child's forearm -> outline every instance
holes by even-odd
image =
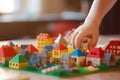
[[[117,0],[94,0],[92,6],[88,15],[85,20],[85,23],[89,25],[89,24],[93,24],[97,27],[99,27],[100,24],[103,18],[109,10],[110,10]]]

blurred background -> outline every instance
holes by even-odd
[[[0,0],[0,40],[20,39],[23,38],[35,38],[37,34],[38,34],[41,32],[47,32],[51,34],[53,36],[57,36],[59,32],[60,33],[64,34],[67,31],[77,27],[83,23],[85,18],[87,15],[92,4],[93,0]],[[120,0],[118,0],[114,7],[110,10],[110,12],[106,15],[101,24],[100,30],[100,34],[104,35],[113,34],[120,34]]]

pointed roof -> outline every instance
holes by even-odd
[[[18,54],[9,61],[11,62],[20,63],[24,62],[28,62],[25,57],[21,54]]]
[[[97,48],[91,48],[89,54],[88,52],[87,57],[99,58],[103,58],[104,54],[104,53],[101,47]]]
[[[11,41],[10,40],[7,44],[7,46],[15,46],[15,44]]]
[[[115,46],[120,46],[120,40],[111,40],[106,47],[106,49],[110,47],[110,45]]]
[[[25,49],[28,50],[29,52],[33,52],[31,53],[38,51],[38,49],[36,49],[32,44],[30,45]]]
[[[71,54],[71,56],[77,57],[84,56],[86,55],[79,49],[75,49]]]
[[[67,42],[62,35],[63,34],[59,34],[59,35],[54,42],[54,45],[56,48],[57,44],[61,44],[59,43],[66,45],[67,47],[68,43]]]
[[[53,50],[66,50],[68,48],[66,46],[62,44],[58,44]]]
[[[0,57],[6,58],[7,57],[12,57],[16,55],[17,54],[13,47],[11,46],[2,46],[0,49]]]
[[[37,37],[37,39],[42,38],[42,39],[47,38],[51,38],[51,36],[49,34],[45,33],[40,33]]]

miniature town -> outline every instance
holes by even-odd
[[[11,41],[7,41],[9,42],[5,45],[1,46],[0,51],[0,67],[12,69],[25,71],[37,73],[37,74],[50,75],[60,77],[64,77],[80,75],[90,73],[113,70],[120,70],[120,40],[112,40],[108,42],[108,44],[103,47],[92,48],[88,49],[88,46],[91,40],[91,39],[86,37],[84,42],[80,44],[80,48],[78,49],[74,49],[72,45],[68,43],[64,36],[63,37],[60,33],[58,36],[55,40],[48,34],[46,33],[40,33],[36,38],[36,48],[35,46],[31,44],[25,45],[19,45],[15,44]]]

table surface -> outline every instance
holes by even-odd
[[[92,74],[81,76],[66,78],[59,78],[53,77],[42,75],[40,75],[32,73],[25,72],[12,70],[0,68],[0,80],[114,80],[112,79],[116,80],[120,80],[120,69],[119,71],[115,71],[105,72]],[[108,41],[113,40],[120,40],[120,35],[107,35],[105,36],[100,36],[98,42],[97,47],[101,47],[99,46],[103,47]],[[14,43],[19,45],[24,44],[34,44],[35,46],[36,41],[35,43],[35,39],[30,39],[26,40],[13,40]],[[0,44],[0,46],[4,45],[8,42],[6,41],[1,41]]]

